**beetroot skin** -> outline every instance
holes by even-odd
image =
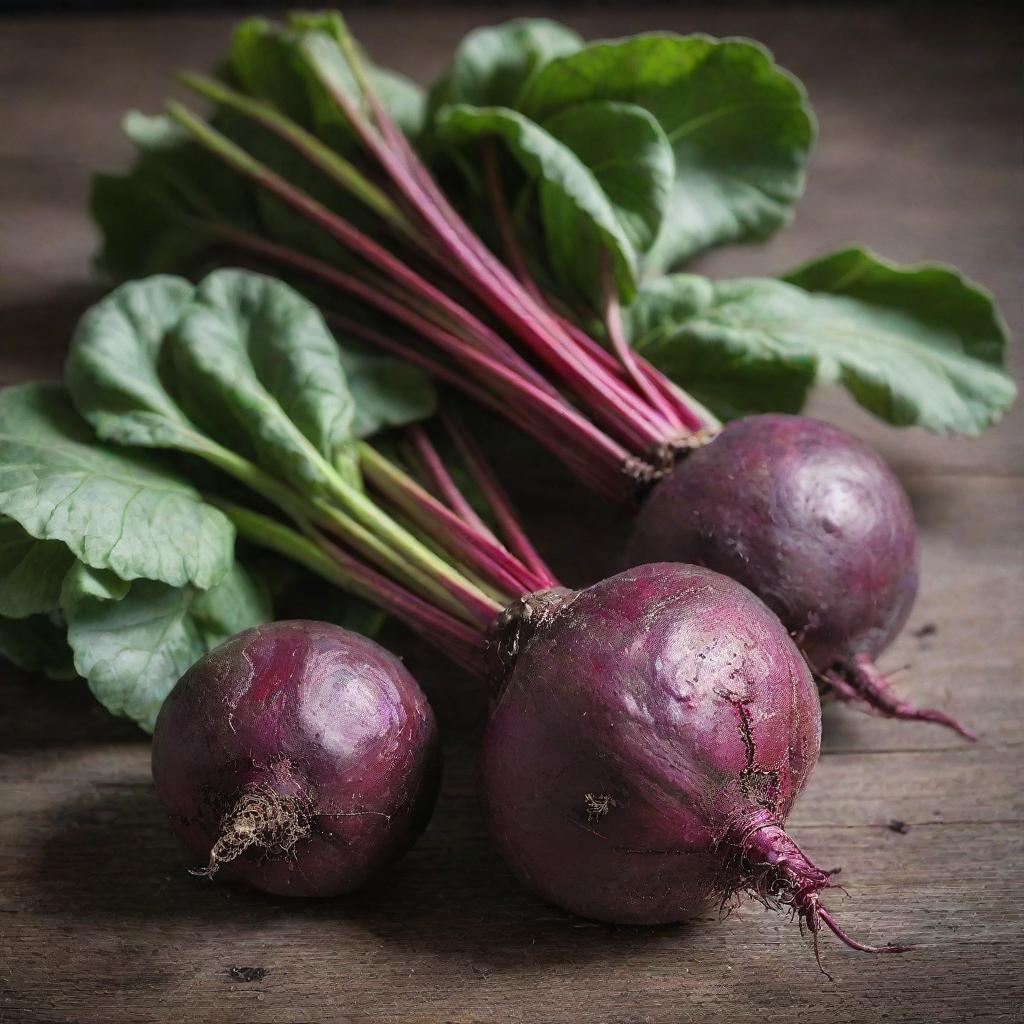
[[[440,766],[436,725],[426,698],[399,660],[374,642],[332,624],[286,620],[244,631],[204,656],[179,681],[163,705],[154,732],[152,763],[157,793],[178,836],[210,875],[217,871],[271,893],[298,896],[335,896],[355,889],[405,851],[426,824],[436,796]]]
[[[706,568],[668,563],[639,566],[567,597],[561,608],[523,643],[487,726],[480,761],[482,801],[495,842],[519,878],[544,897],[582,916],[618,923],[649,924],[688,920],[744,889],[795,909],[812,929],[834,924],[817,899],[829,876],[812,865],[782,829],[784,820],[817,760],[821,709],[808,665],[775,615],[741,585]]]
[[[866,701],[879,711],[893,716],[937,721],[967,733],[941,712],[917,709],[895,697],[874,665],[874,659],[903,628],[916,595],[918,580],[915,525],[909,501],[894,474],[874,450],[834,426],[807,417],[761,414],[729,423],[715,440],[691,454],[651,492],[640,511],[626,555],[630,565],[665,559],[705,565],[738,580],[758,595],[781,617],[815,670],[839,696]]]

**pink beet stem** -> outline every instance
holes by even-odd
[[[408,434],[413,449],[428,479],[440,496],[459,517],[482,534],[497,542],[497,538],[476,512],[455,483],[423,427],[417,424],[409,429]]]
[[[360,460],[364,474],[370,482],[395,503],[435,541],[503,591],[507,603],[522,595],[546,587],[545,581],[537,579],[531,571],[496,541],[480,533],[431,495],[398,467],[379,456],[368,446],[363,446],[364,457]]]
[[[602,260],[602,271],[606,329],[614,351],[618,357],[624,371],[655,409],[659,411],[669,425],[681,429],[682,424],[675,415],[675,411],[666,401],[657,388],[641,370],[625,336],[617,290],[612,277],[610,262],[606,256]]]
[[[365,282],[303,254],[228,227],[210,226],[211,234],[255,255],[316,276],[366,301],[409,326],[456,356],[456,361],[470,364],[483,383],[500,391],[497,399],[485,400],[478,390],[476,396],[499,411],[508,411],[510,401],[524,400],[522,416],[517,418],[528,431],[532,428],[538,440],[553,450],[595,489],[619,503],[625,498],[621,466],[629,454],[593,425],[544,381],[539,389],[509,367],[466,344],[462,339],[426,320],[401,301],[389,297]],[[370,328],[348,318],[347,323],[352,332],[424,366],[468,393],[473,393],[473,386],[465,377],[435,362],[428,365],[425,358],[411,350],[400,350],[398,344]],[[540,414],[549,420],[547,428],[532,421]],[[584,457],[582,450],[585,444],[592,450]],[[519,393],[510,396],[510,388]]]
[[[385,144],[367,124],[350,99],[327,78],[320,79],[415,214],[423,220],[426,229],[447,252],[452,264],[467,272],[463,282],[526,346],[565,382],[566,386],[588,403],[588,410],[606,420],[607,426],[640,443],[641,449],[665,439],[650,424],[660,419],[636,395],[578,349],[560,328],[555,317],[535,302],[507,268],[494,257],[453,211],[442,213],[449,205],[426,172],[411,174],[410,168],[423,166],[396,128],[388,133],[395,150]],[[374,111],[378,124],[391,121],[378,102]]]
[[[553,587],[557,585],[556,578],[534,547],[519,522],[509,498],[475,442],[457,419],[450,414],[444,414],[443,419],[451,437],[474,480],[486,499],[495,517],[498,521],[505,540],[509,547],[534,573],[543,586]]]
[[[532,298],[540,304],[544,302],[542,293],[528,271],[511,222],[500,179],[496,151],[496,143],[494,139],[487,139],[484,144],[484,164],[486,179],[502,248],[511,268]]]
[[[355,593],[403,622],[431,643],[437,646],[462,667],[478,676],[482,674],[480,631],[460,621],[356,559],[322,536],[314,533],[311,537],[323,551],[343,569],[348,578],[345,585]]]
[[[582,331],[569,331],[547,304],[525,270],[501,194],[492,144],[486,155],[499,226],[521,279],[496,258],[458,215],[369,85],[359,53],[348,36],[337,40],[357,83],[368,114],[311,53],[312,64],[322,83],[397,193],[397,202],[352,168],[348,171],[320,149],[317,141],[277,112],[239,95],[233,107],[264,127],[399,228],[445,274],[459,267],[458,283],[466,287],[563,386],[582,401],[590,415],[627,446],[626,459],[639,457],[678,434],[680,420],[700,422],[700,415],[687,408],[683,393],[658,380],[657,372],[628,352],[619,333],[615,341],[628,371],[624,375],[589,338],[581,342]],[[352,276],[336,271],[333,282],[425,335],[457,361],[464,361],[469,349],[480,349],[513,371],[504,389],[521,377],[534,386],[524,390],[524,401],[535,401],[540,390],[555,398],[551,383],[485,323],[441,287],[409,267],[401,259],[178,104],[169,105],[173,116],[206,148],[312,221],[394,284],[359,290]],[[595,435],[581,426],[589,421],[580,415],[571,425],[570,434],[581,430],[592,444]],[[565,460],[570,443],[550,438],[547,443]],[[442,343],[459,334],[465,346],[460,352]],[[206,95],[217,83],[189,82]],[[479,381],[486,370],[478,362],[470,370]],[[443,333],[422,331],[427,320]]]
[[[514,417],[524,431],[549,449],[554,448],[552,436],[562,436],[566,428],[562,423],[549,421],[541,414],[547,410],[516,406],[517,396],[490,393],[458,372],[455,367],[438,361],[415,348],[399,341],[392,336],[342,314],[328,312],[328,319],[353,335],[394,354],[415,365],[473,398],[484,407],[503,415],[508,415],[510,410],[516,413]],[[603,468],[592,458],[585,458],[566,434],[566,443],[559,451],[562,461],[588,486],[617,503],[622,504],[627,498],[621,474],[616,466],[609,466],[607,473],[598,472]]]

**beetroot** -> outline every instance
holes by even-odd
[[[372,641],[331,624],[289,620],[246,630],[207,654],[181,678],[162,707],[154,733],[152,763],[157,792],[177,835],[206,868],[197,873],[221,873],[276,895],[335,896],[357,888],[400,855],[425,826],[436,796],[440,761],[435,721],[424,695],[399,660]]]
[[[687,920],[743,890],[794,910],[815,933],[823,922],[852,945],[819,902],[819,892],[830,885],[829,874],[813,866],[783,830],[785,818],[817,762],[821,716],[814,683],[803,658],[772,611],[736,582],[702,567],[663,563],[637,567],[560,600],[560,606],[528,635],[518,631],[519,651],[488,724],[481,755],[482,800],[494,839],[520,880],[545,897],[578,914],[611,922],[649,924]]]
[[[781,618],[828,689],[843,698],[860,700],[889,716],[943,723],[971,739],[971,734],[947,715],[934,710],[919,709],[893,695],[873,661],[904,626],[916,594],[918,578],[915,527],[910,503],[894,474],[873,450],[836,427],[807,417],[762,414],[729,423],[715,440],[692,453],[652,490],[639,513],[626,555],[630,565],[664,558],[704,565],[737,579],[764,600]]]
[[[376,601],[472,672],[496,682],[498,690],[482,745],[480,768],[482,802],[494,840],[521,880],[551,901],[578,913],[614,922],[645,923],[685,920],[744,891],[797,915],[816,937],[823,924],[856,949],[873,950],[847,937],[820,902],[831,876],[811,863],[784,831],[785,818],[817,760],[821,714],[811,670],[776,615],[738,582],[703,567],[665,563],[638,567],[578,592],[561,587],[518,524],[513,510],[468,433],[449,419],[448,433],[500,534],[494,532],[471,507],[424,430],[412,429],[405,449],[417,457],[410,472],[364,444],[359,463],[369,482],[430,536],[449,563],[445,590],[401,568],[382,575],[311,530],[302,536],[266,517],[226,505],[241,538],[293,557],[343,586]],[[444,503],[424,488],[425,483],[446,497]]]

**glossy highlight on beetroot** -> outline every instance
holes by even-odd
[[[737,579],[764,600],[780,617],[829,691],[842,698],[862,702],[885,715],[943,723],[971,739],[970,733],[944,713],[912,706],[893,694],[873,662],[905,625],[918,588],[918,563],[913,512],[900,483],[880,455],[839,428],[808,417],[772,414],[748,417],[728,424],[717,438],[689,455],[651,491],[640,510],[626,554],[630,565],[664,558],[704,565]]]
[[[180,680],[163,705],[154,731],[152,765],[158,796],[179,838],[203,867],[196,874],[221,875],[278,895],[328,897],[356,890],[402,854],[426,825],[438,791],[440,757],[436,726],[427,700],[400,660],[370,640],[329,623],[285,620],[244,631],[205,655]]]

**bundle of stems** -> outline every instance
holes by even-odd
[[[358,338],[398,354],[512,420],[548,448],[592,489],[623,503],[670,468],[678,451],[701,443],[720,426],[712,414],[628,347],[612,273],[604,268],[603,310],[608,349],[559,310],[527,272],[505,203],[493,149],[487,150],[486,168],[496,225],[512,269],[495,256],[457,213],[374,91],[352,38],[343,32],[338,42],[359,91],[356,97],[311,53],[310,66],[352,129],[373,170],[372,177],[273,106],[201,74],[182,75],[185,85],[269,131],[380,218],[388,246],[289,181],[181,103],[170,101],[167,113],[210,153],[303,216],[342,246],[347,258],[335,265],[300,250],[212,220],[201,227],[215,238],[279,268],[307,275],[386,317],[401,331],[377,329],[364,318],[334,314],[331,321]]]
[[[559,586],[556,579],[527,537],[504,490],[469,433],[450,415],[442,419],[453,447],[496,527],[492,530],[459,487],[425,428],[417,425],[406,430],[401,464],[364,441],[358,443],[357,464],[367,491],[337,480],[329,498],[303,499],[284,486],[253,478],[251,471],[232,474],[257,489],[290,516],[293,525],[217,497],[208,498],[230,517],[242,539],[287,557],[348,592],[375,605],[400,620],[472,674],[482,678],[490,673],[487,650],[499,616],[522,596]]]

